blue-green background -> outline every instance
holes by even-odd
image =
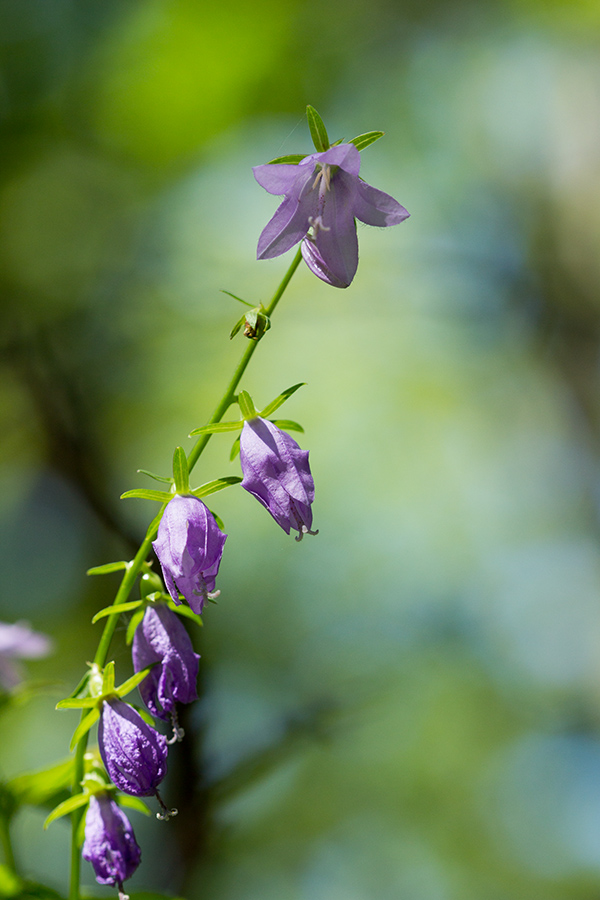
[[[156,505],[116,499],[123,490],[148,485],[137,467],[168,474],[173,448],[209,416],[246,340],[227,336],[242,308],[219,289],[266,302],[289,261],[255,262],[255,242],[278,202],[255,184],[250,168],[283,153],[311,151],[303,108],[311,102],[325,118],[332,140],[379,128],[387,135],[363,153],[362,176],[403,203],[413,215],[396,229],[359,229],[361,261],[352,287],[336,291],[300,268],[243,383],[259,406],[296,381],[307,382],[281,412],[303,423],[316,484],[315,521],[321,534],[298,545],[240,488],[216,496],[212,505],[230,534],[219,577],[220,602],[207,610],[201,636],[203,698],[191,712],[187,762],[174,757],[164,796],[182,807],[199,774],[211,805],[202,821],[163,825],[132,815],[145,859],[131,887],[210,900],[596,900],[600,891],[600,552],[599,548],[600,346],[600,8],[595,0],[401,0],[223,0],[5,0],[0,3],[0,279],[2,374],[0,390],[0,618],[26,620],[55,637],[55,655],[29,666],[32,677],[61,681],[27,705],[3,713],[0,765],[5,777],[64,757],[77,715],[52,708],[78,681],[101,633],[90,617],[113,598],[117,578],[86,579],[85,569],[128,553],[117,531],[142,535]],[[43,811],[25,810],[16,821],[15,846],[25,872],[65,890],[68,830],[61,822],[42,835]],[[197,482],[237,472],[227,436],[216,436],[198,468]],[[124,678],[130,670],[121,630],[112,653]],[[225,801],[209,785],[231,783],[238,778]]]

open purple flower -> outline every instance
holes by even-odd
[[[0,688],[10,690],[19,684],[22,679],[22,671],[15,659],[21,658],[25,659],[43,657],[51,651],[52,643],[48,637],[32,630],[26,622],[19,622],[12,624],[0,623]]]
[[[196,682],[199,668],[199,655],[195,653],[187,630],[177,615],[165,604],[160,603],[147,607],[142,621],[135,631],[132,648],[134,669],[137,673],[153,663],[157,663],[138,687],[144,702],[153,715],[165,720],[171,717],[176,738],[180,735],[175,716],[175,702],[189,703],[197,698]]]
[[[86,816],[85,837],[82,852],[83,858],[92,863],[97,882],[104,885],[117,885],[119,892],[119,896],[124,898],[123,889],[123,882],[132,876],[140,863],[141,853],[130,823],[127,817],[115,801],[108,793],[100,793],[91,796]]]
[[[243,474],[242,487],[255,496],[288,535],[293,528],[299,532],[298,541],[305,533],[316,534],[310,530],[312,523],[311,505],[314,499],[314,484],[308,461],[308,451],[303,451],[291,437],[271,422],[260,417],[245,421],[240,438],[240,460]]]
[[[215,581],[227,536],[219,528],[213,516],[203,502],[192,495],[176,495],[167,505],[159,525],[157,538],[152,544],[160,562],[166,586],[174,602],[180,605],[179,592],[183,595],[194,612],[200,614],[207,599],[211,599],[219,595],[215,590]]]
[[[351,283],[358,265],[358,246],[355,218],[367,224],[382,227],[398,224],[409,216],[408,211],[389,195],[372,187],[359,178],[360,154],[354,144],[340,144],[325,151],[308,155],[298,164],[269,164],[253,167],[254,176],[260,185],[272,194],[286,196],[259,238],[257,257],[261,259],[273,258],[284,253],[301,240],[304,260],[315,275],[333,286],[344,288]]]
[[[166,738],[144,721],[136,710],[116,696],[103,702],[98,731],[98,739],[100,754],[111,781],[123,792],[136,796],[145,796],[156,795],[158,786],[166,775],[167,767],[166,763],[168,750]]]

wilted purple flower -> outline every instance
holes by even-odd
[[[195,653],[187,631],[177,615],[165,604],[160,603],[147,607],[142,621],[135,631],[132,648],[134,670],[138,672],[154,663],[158,663],[138,687],[144,703],[155,716],[166,720],[171,715],[176,736],[178,731],[174,717],[176,702],[189,703],[197,698],[196,682],[199,668],[199,655]]]
[[[253,172],[257,182],[271,194],[286,196],[259,238],[257,257],[261,259],[273,258],[284,253],[303,238],[302,253],[305,261],[313,273],[331,285],[344,288],[350,284],[356,272],[358,261],[358,246],[355,217],[367,224],[382,227],[398,224],[409,216],[408,211],[389,195],[372,187],[359,178],[360,154],[354,144],[340,144],[325,151],[309,155],[298,164],[270,164],[254,167]]]
[[[136,710],[116,696],[103,702],[98,731],[99,750],[105,767],[112,782],[122,791],[135,796],[147,796],[156,794],[158,786],[165,776],[167,769],[166,761],[168,749],[166,738],[143,720]]]
[[[183,595],[194,612],[200,614],[206,600],[219,595],[215,590],[215,581],[227,535],[220,530],[213,516],[201,500],[191,495],[175,495],[166,507],[159,525],[157,538],[152,544],[160,562],[166,586],[174,602],[180,605],[179,592]]]
[[[140,863],[141,853],[128,818],[107,792],[91,796],[86,816],[85,837],[82,852],[83,858],[92,863],[98,883],[105,885],[117,885],[121,897],[124,881],[132,876]]]
[[[316,534],[310,530],[312,523],[311,505],[314,499],[314,484],[308,461],[308,451],[303,451],[291,437],[271,422],[259,416],[244,423],[240,439],[240,458],[243,475],[242,487],[255,496],[270,513],[288,535],[293,528],[300,533],[296,540],[300,540],[305,533]]]
[[[52,643],[48,637],[32,630],[26,622],[19,622],[12,624],[0,623],[0,687],[9,690],[19,684],[22,679],[21,667],[15,662],[15,658],[38,658],[47,655],[51,649]]]

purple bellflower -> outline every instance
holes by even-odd
[[[317,534],[310,530],[312,523],[311,505],[314,499],[314,484],[308,461],[308,451],[302,451],[298,444],[285,432],[269,421],[260,417],[256,417],[245,422],[240,437],[240,460],[243,474],[242,487],[255,496],[288,535],[292,528],[300,532],[296,540],[301,540],[305,533]]]
[[[196,682],[199,668],[199,655],[195,653],[187,630],[177,615],[163,603],[146,607],[143,619],[134,634],[132,650],[135,673],[154,663],[158,663],[138,687],[144,702],[153,715],[165,720],[170,717],[173,724],[174,741],[183,737],[183,730],[177,727],[175,702],[190,703],[197,698]]]
[[[179,591],[195,613],[200,614],[207,599],[212,599],[220,593],[215,591],[215,583],[227,535],[220,530],[213,516],[202,501],[192,495],[176,495],[167,505],[159,525],[157,538],[152,544],[160,562],[166,586],[174,602],[180,605]]]
[[[98,731],[98,739],[100,754],[111,781],[123,792],[136,796],[144,796],[157,795],[158,786],[166,775],[167,767],[166,763],[168,750],[166,738],[143,720],[137,711],[116,696],[103,702]]]
[[[92,863],[98,884],[118,886],[120,900],[125,900],[126,896],[123,892],[123,882],[132,876],[140,863],[141,853],[128,818],[108,793],[101,793],[91,796],[86,816],[85,837],[82,852],[83,858]]]
[[[49,638],[32,630],[26,622],[18,622],[13,624],[0,623],[0,689],[9,690],[15,687],[21,682],[23,675],[21,667],[14,659],[21,658],[37,658],[45,656],[50,652],[52,644]]]
[[[328,150],[308,155],[298,164],[268,164],[254,167],[253,172],[258,183],[270,193],[286,197],[259,237],[257,259],[267,259],[281,255],[302,239],[302,257],[313,273],[326,282],[336,287],[345,288],[351,283],[358,265],[358,245],[355,218],[369,225],[384,227],[398,224],[409,216],[408,211],[389,195],[372,187],[359,178],[360,152],[352,143],[335,145]]]

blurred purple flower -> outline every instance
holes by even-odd
[[[358,261],[358,246],[355,217],[367,224],[382,227],[398,224],[409,216],[408,211],[389,195],[372,187],[359,178],[360,154],[354,144],[340,144],[325,151],[309,155],[298,164],[268,164],[254,167],[253,172],[257,182],[271,194],[286,196],[259,238],[257,257],[261,259],[273,258],[284,253],[301,240],[304,260],[315,275],[333,286],[344,288],[350,284],[356,272]]]
[[[121,897],[124,881],[132,876],[140,863],[141,852],[134,835],[130,822],[118,805],[106,792],[91,796],[86,816],[85,837],[82,852],[83,858],[92,863],[98,884],[117,885]]]
[[[22,679],[22,669],[15,661],[16,657],[26,659],[43,657],[51,651],[52,643],[48,637],[32,630],[26,622],[19,622],[12,624],[0,623],[0,687],[9,690],[19,684]]]
[[[298,541],[305,533],[316,534],[310,530],[312,523],[311,505],[314,499],[314,484],[308,461],[308,451],[303,451],[291,437],[271,422],[259,416],[244,423],[240,439],[240,460],[243,474],[242,487],[255,496],[288,535],[293,528],[299,532]]]
[[[166,720],[171,715],[176,735],[178,731],[174,717],[176,702],[189,703],[197,698],[196,682],[199,668],[199,655],[195,653],[187,630],[177,615],[165,604],[159,603],[146,608],[143,619],[134,634],[132,650],[134,669],[137,673],[152,663],[158,663],[138,687],[144,702],[153,715]]]
[[[167,767],[166,762],[168,749],[166,738],[144,721],[136,710],[116,696],[103,702],[98,731],[99,750],[105,767],[112,782],[123,792],[137,796],[156,795],[158,786],[166,775]]]
[[[175,495],[166,507],[159,525],[157,538],[152,544],[160,562],[166,586],[174,602],[180,604],[179,592],[183,595],[194,612],[200,614],[207,599],[212,599],[219,594],[215,590],[215,581],[227,536],[219,528],[213,516],[201,500],[191,495]]]

